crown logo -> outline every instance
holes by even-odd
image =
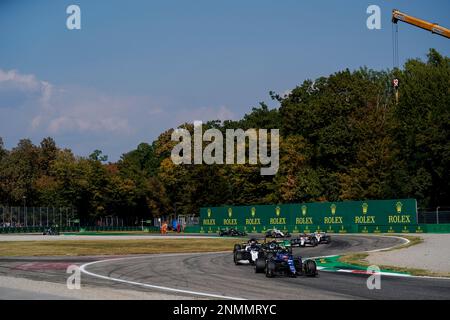
[[[276,216],[279,216],[281,212],[281,210],[279,206],[277,206],[275,210],[276,210]]]
[[[253,207],[251,209],[251,216],[254,217],[256,213],[256,209],[257,208]]]
[[[399,215],[402,211],[402,207],[403,205],[400,201],[396,203],[396,210]]]
[[[232,215],[232,208],[228,208],[228,215],[231,219]]]
[[[367,203],[363,203],[362,206],[362,210],[363,214],[367,214],[368,210],[368,205]]]
[[[332,215],[335,215],[336,211],[336,205],[334,204],[333,203],[330,207]]]
[[[301,207],[302,214],[304,217],[307,213],[307,207],[308,206],[304,205]]]

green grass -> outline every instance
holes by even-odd
[[[209,252],[232,251],[234,244],[240,242],[240,239],[225,239],[220,238],[216,239],[166,239],[132,240],[73,240],[51,241],[10,241],[0,242],[0,256],[76,256],[99,255],[117,255],[140,254],[169,253],[184,253]]]

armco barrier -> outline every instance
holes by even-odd
[[[450,233],[450,224],[427,224],[421,226],[425,226],[426,230],[426,232],[433,233]]]
[[[414,233],[423,233],[427,232],[426,230],[426,226],[422,225],[379,225],[375,226],[371,225],[360,225],[359,224],[357,233]]]
[[[301,233],[326,232],[331,233],[358,233],[358,227],[355,225],[342,225],[338,227],[326,226],[325,225],[319,226],[310,226],[301,228],[301,227],[289,225],[279,229],[284,232],[294,233],[292,234]],[[214,227],[208,226],[199,226],[199,232],[202,233],[211,234],[218,233],[222,229],[230,229],[230,226],[218,226]],[[245,226],[239,226],[235,227],[232,227],[240,231],[244,231],[248,233],[264,233],[273,227],[257,227],[248,228]]]
[[[200,233],[200,226],[186,226],[184,230],[185,233]]]
[[[104,232],[133,231],[142,231],[142,226],[131,226],[117,227],[87,226],[83,227],[73,226],[66,226],[57,228],[61,232]],[[40,227],[36,226],[34,227],[0,227],[0,234],[11,233],[42,233],[48,227]],[[160,232],[159,227],[150,226],[144,227],[147,232]]]

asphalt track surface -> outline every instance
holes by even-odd
[[[366,284],[368,276],[355,274],[321,272],[317,278],[298,277],[294,278],[278,277],[268,280],[264,274],[255,274],[253,268],[248,265],[234,266],[231,253],[197,254],[174,254],[148,255],[129,257],[62,257],[0,258],[0,275],[25,278],[35,280],[63,283],[67,280],[66,267],[70,264],[83,265],[87,263],[94,262],[85,266],[85,271],[109,279],[104,279],[82,274],[82,285],[116,289],[123,289],[150,292],[170,293],[176,298],[192,297],[197,298],[215,298],[222,296],[254,300],[303,299],[410,299],[418,300],[429,299],[450,299],[450,280],[442,279],[412,278],[381,276],[381,290],[369,290]],[[310,248],[294,249],[294,253],[307,257],[313,257],[364,251],[391,247],[402,243],[401,239],[389,237],[363,236],[334,236],[331,244]],[[0,285],[0,298],[8,298],[4,288]],[[16,292],[13,297],[29,298],[26,293]],[[174,292],[155,288],[155,286],[179,290]]]

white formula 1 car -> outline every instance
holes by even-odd
[[[243,263],[247,263],[254,264],[255,262],[262,253],[262,246],[258,243],[256,239],[250,239],[247,243],[239,244],[235,244],[233,252],[233,259],[235,264],[238,265]]]

